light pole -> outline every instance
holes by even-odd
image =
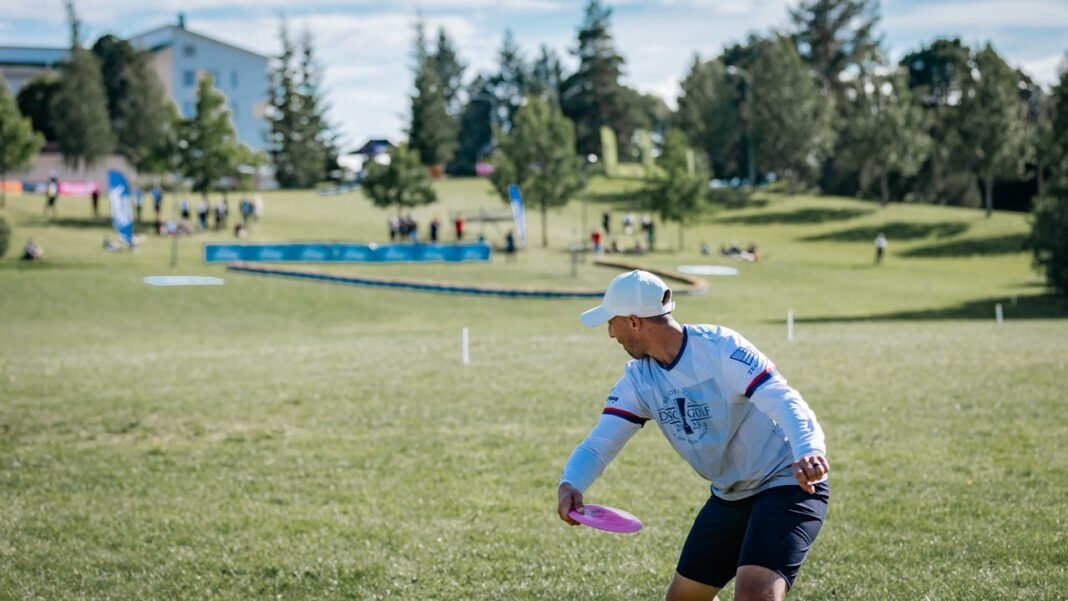
[[[584,247],[586,238],[588,233],[587,228],[588,201],[589,197],[587,171],[589,167],[598,162],[598,155],[591,153],[584,158],[582,171],[583,181],[582,214],[582,222],[581,239]]]
[[[745,121],[749,186],[751,191],[755,191],[756,187],[756,177],[753,150],[752,137],[752,125],[751,127],[753,109],[751,87],[752,89],[751,75],[746,69],[731,65],[726,68],[728,75],[741,77],[745,84],[745,103],[748,109],[749,114]]]

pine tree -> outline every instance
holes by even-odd
[[[67,1],[67,9],[72,35],[71,53],[68,62],[62,66],[59,87],[53,100],[51,108],[60,150],[66,164],[79,168],[93,164],[111,152],[114,143],[108,117],[106,96],[103,87],[99,62],[93,54],[82,47],[80,41],[80,23],[75,14],[72,2]]]
[[[1021,169],[1021,157],[1025,132],[1025,117],[1026,105],[1021,101],[1019,90],[1020,76],[997,53],[993,48],[988,45],[974,55],[971,75],[964,80],[960,108],[959,132],[965,159],[983,186],[986,215],[990,218],[993,208],[993,186],[995,178],[1014,174]]]
[[[1049,288],[1068,296],[1068,70],[1063,70],[1048,100],[1048,113],[1043,150],[1047,154],[1045,162],[1050,166],[1050,178],[1043,195],[1034,199],[1034,208],[1032,214],[1032,229],[1026,245],[1032,250],[1034,267],[1044,272]]]
[[[0,208],[4,207],[6,203],[4,184],[8,172],[28,164],[43,145],[44,139],[40,133],[34,131],[30,120],[21,115],[14,100],[9,91],[5,81],[0,77]]]
[[[430,58],[438,79],[442,86],[442,93],[447,107],[447,111],[452,118],[458,119],[463,107],[459,94],[463,85],[463,76],[466,66],[461,60],[455,46],[443,28],[439,28],[435,51]]]
[[[791,194],[795,192],[798,181],[812,173],[827,155],[834,140],[832,117],[834,105],[832,97],[821,92],[797,52],[791,39],[781,36],[777,36],[762,45],[759,56],[752,68],[753,135],[758,164],[788,177]]]
[[[459,122],[458,145],[450,173],[466,175],[475,175],[475,166],[490,149],[493,138],[493,110],[496,105],[491,89],[484,76],[478,75],[468,87],[467,94],[468,100],[463,109]]]
[[[805,0],[795,9],[791,10],[791,17],[797,29],[795,37],[802,59],[818,73],[822,87],[839,93],[847,86],[840,76],[851,68],[860,73],[867,73],[878,59],[879,40],[876,36],[875,29],[878,22],[878,0]]]
[[[114,124],[117,141],[116,150],[128,158],[137,170],[143,172],[160,172],[170,168],[166,161],[162,161],[161,150],[174,138],[178,120],[176,107],[169,99],[152,66],[147,52],[137,52],[124,69],[123,77],[128,81],[124,97],[119,100],[119,118]]]
[[[457,142],[457,123],[449,116],[444,87],[439,79],[434,61],[428,50],[422,22],[416,25],[416,42],[414,56],[415,93],[411,97],[411,120],[408,131],[410,148],[416,151],[425,165],[435,167],[448,163],[455,153]]]
[[[527,93],[537,96],[559,108],[561,87],[564,80],[563,71],[559,58],[554,51],[543,44],[540,48],[539,54],[531,66],[529,74],[529,82],[527,86]]]
[[[185,144],[181,151],[180,167],[184,176],[193,180],[193,191],[208,192],[225,176],[234,176],[244,154],[239,143],[230,118],[230,113],[225,107],[225,96],[215,88],[211,74],[203,74],[198,83],[195,115],[183,122],[180,130],[181,138]]]
[[[518,184],[529,205],[536,207],[541,213],[543,247],[548,247],[547,214],[549,209],[564,206],[583,186],[582,176],[579,168],[580,160],[574,153],[574,126],[559,110],[537,97],[528,96],[526,104],[516,113],[516,120],[511,130],[501,141],[494,158],[495,169],[492,179],[495,188],[506,203],[509,199],[508,188],[510,184]]]
[[[630,141],[631,128],[626,121],[627,109],[619,80],[624,60],[614,48],[609,30],[611,9],[602,6],[599,0],[589,0],[585,13],[585,20],[578,33],[578,47],[572,52],[579,60],[578,71],[566,79],[562,87],[561,104],[564,112],[575,124],[578,153],[583,156],[591,153],[602,155],[600,129],[604,125],[615,131],[619,141]]]
[[[513,125],[516,112],[521,108],[528,90],[530,76],[528,72],[528,67],[520,49],[516,44],[511,30],[506,30],[501,49],[498,52],[498,71],[489,81],[492,90],[496,98],[496,108],[501,129],[505,132],[509,132]]]
[[[396,207],[398,216],[403,209],[431,204],[437,200],[426,170],[422,164],[418,152],[400,144],[389,151],[390,161],[386,166],[372,160],[367,169],[362,183],[363,189],[376,207],[385,208]]]
[[[728,78],[723,62],[719,59],[704,61],[695,56],[688,73],[680,83],[680,93],[677,100],[677,109],[672,118],[673,126],[685,135],[690,145],[702,152],[717,173],[734,173],[741,167],[737,151],[743,140],[744,133],[739,109],[742,98],[737,85]]]

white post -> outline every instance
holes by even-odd
[[[461,334],[461,358],[462,364],[466,365],[470,363],[469,350],[469,331],[467,327],[463,327]]]
[[[1003,321],[1003,310],[1002,306],[999,302],[995,307],[995,311],[996,321],[998,325],[1002,325]]]
[[[787,340],[793,341],[794,337],[794,312],[792,308],[787,310]]]

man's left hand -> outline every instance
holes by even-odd
[[[803,457],[792,465],[794,475],[797,480],[799,485],[807,492],[811,494],[815,492],[815,484],[827,476],[829,472],[829,464],[827,460],[824,456],[817,454],[811,454]]]

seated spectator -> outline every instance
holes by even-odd
[[[234,228],[234,233],[235,237],[240,238],[245,238],[247,235],[247,231],[243,223],[238,222]]]
[[[30,238],[24,247],[22,257],[21,255],[21,260],[33,261],[42,260],[44,256],[43,247],[36,245]]]

